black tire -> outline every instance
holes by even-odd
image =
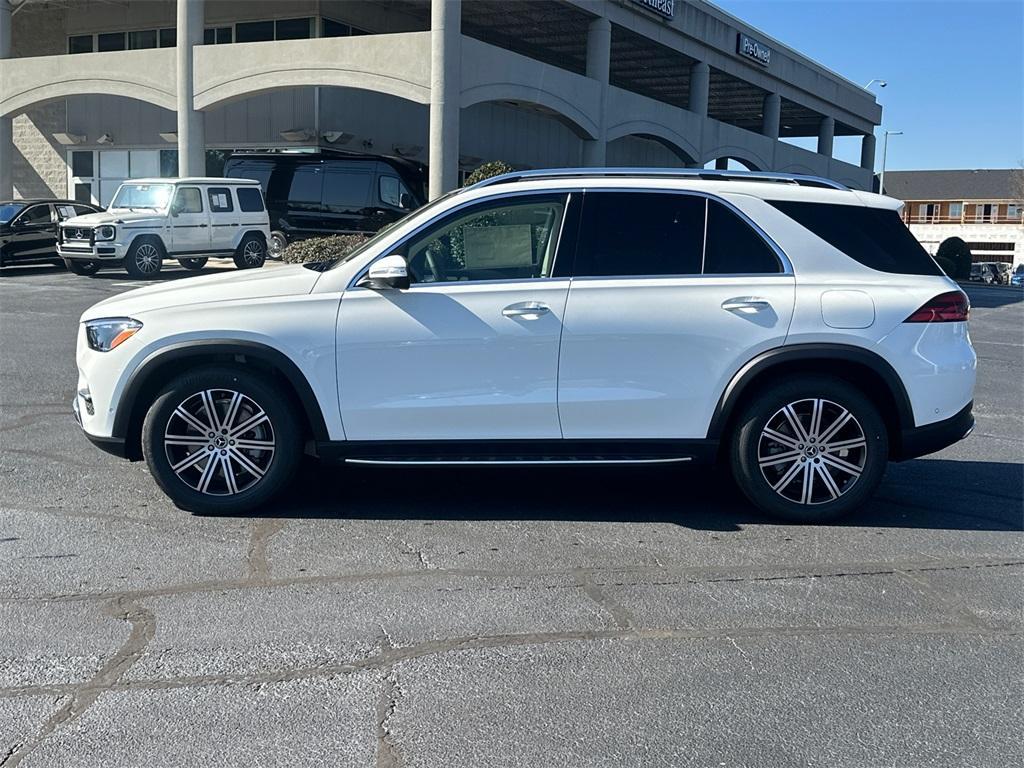
[[[160,487],[179,508],[198,514],[225,515],[249,512],[266,503],[291,482],[302,456],[302,434],[296,414],[286,394],[268,379],[240,368],[210,367],[188,372],[173,380],[152,403],[143,422],[142,449],[151,473]],[[236,439],[260,440],[272,443],[273,451],[227,446],[231,433],[217,435],[213,440],[189,426],[176,412],[180,405],[207,421],[205,407],[199,407],[206,391],[211,391],[218,418],[226,418],[231,392],[241,395],[234,424],[239,427],[261,408],[267,417],[266,422],[236,435]],[[166,443],[168,430],[173,435],[182,435],[196,443],[185,446]],[[197,452],[213,458],[200,458],[176,472],[172,467],[192,458]],[[264,472],[261,477],[247,470],[242,457]],[[237,491],[231,492],[224,461],[231,472]],[[215,463],[206,480],[208,464]],[[204,479],[208,485],[204,493],[202,489]]]
[[[181,266],[187,270],[192,271],[201,271],[208,262],[208,257],[196,257],[194,258],[179,258],[178,261]]]
[[[241,269],[261,268],[267,259],[267,246],[262,236],[251,233],[244,236],[237,249],[233,258],[236,267]]]
[[[268,248],[268,258],[280,261],[282,253],[289,243],[287,237],[282,231],[271,231],[271,239]]]
[[[65,259],[64,264],[71,272],[77,275],[90,276],[95,275],[100,269],[101,265],[97,261],[92,261],[69,259]]]
[[[736,424],[730,447],[730,460],[734,479],[749,500],[766,513],[785,520],[797,522],[823,522],[835,519],[854,511],[868,501],[882,480],[888,460],[888,433],[878,409],[859,389],[835,377],[807,375],[774,385],[747,405]],[[806,443],[783,410],[789,404],[808,438]],[[816,400],[822,403],[819,413],[820,430],[811,428]],[[819,450],[820,436],[827,439],[827,450]],[[858,476],[844,469],[842,465],[859,469]],[[842,423],[835,435],[829,435],[830,427]],[[778,440],[765,433],[767,426]],[[853,420],[842,415],[845,409]],[[795,472],[786,482],[786,474]],[[810,487],[803,481],[809,476]]]
[[[156,277],[162,269],[162,262],[166,255],[163,245],[159,240],[147,237],[135,239],[124,259],[124,266],[129,275],[135,278],[147,279]]]

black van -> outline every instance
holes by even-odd
[[[230,178],[255,179],[262,185],[270,218],[272,237],[270,255],[275,256],[290,242],[304,238],[334,234],[373,233],[425,203],[425,168],[420,164],[399,158],[329,150],[310,153],[262,152],[236,152],[225,162],[224,175]]]

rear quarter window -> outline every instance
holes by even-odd
[[[774,207],[823,240],[864,266],[887,273],[936,276],[944,275],[939,267],[908,230],[897,211],[860,206],[794,201],[767,201]]]
[[[245,212],[262,212],[264,209],[263,199],[260,189],[253,187],[241,187],[237,189],[238,202],[240,211]]]

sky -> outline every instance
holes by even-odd
[[[887,81],[887,88],[872,87],[883,109],[883,125],[877,131],[876,169],[882,164],[882,130],[903,131],[903,136],[889,136],[886,169],[1024,168],[1024,0],[713,0],[714,4],[861,86],[876,77]],[[835,137],[835,157],[859,164],[859,139]]]

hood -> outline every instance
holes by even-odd
[[[318,272],[296,265],[276,266],[250,270],[233,270],[224,274],[180,279],[126,292],[97,303],[83,313],[81,321],[107,317],[136,317],[151,311],[215,302],[223,302],[261,298],[309,294],[320,276]]]
[[[72,217],[63,221],[62,226],[73,228],[77,227],[90,228],[105,224],[151,222],[155,224],[161,224],[165,221],[164,217],[151,211],[137,211],[119,210],[115,212],[104,211]]]

